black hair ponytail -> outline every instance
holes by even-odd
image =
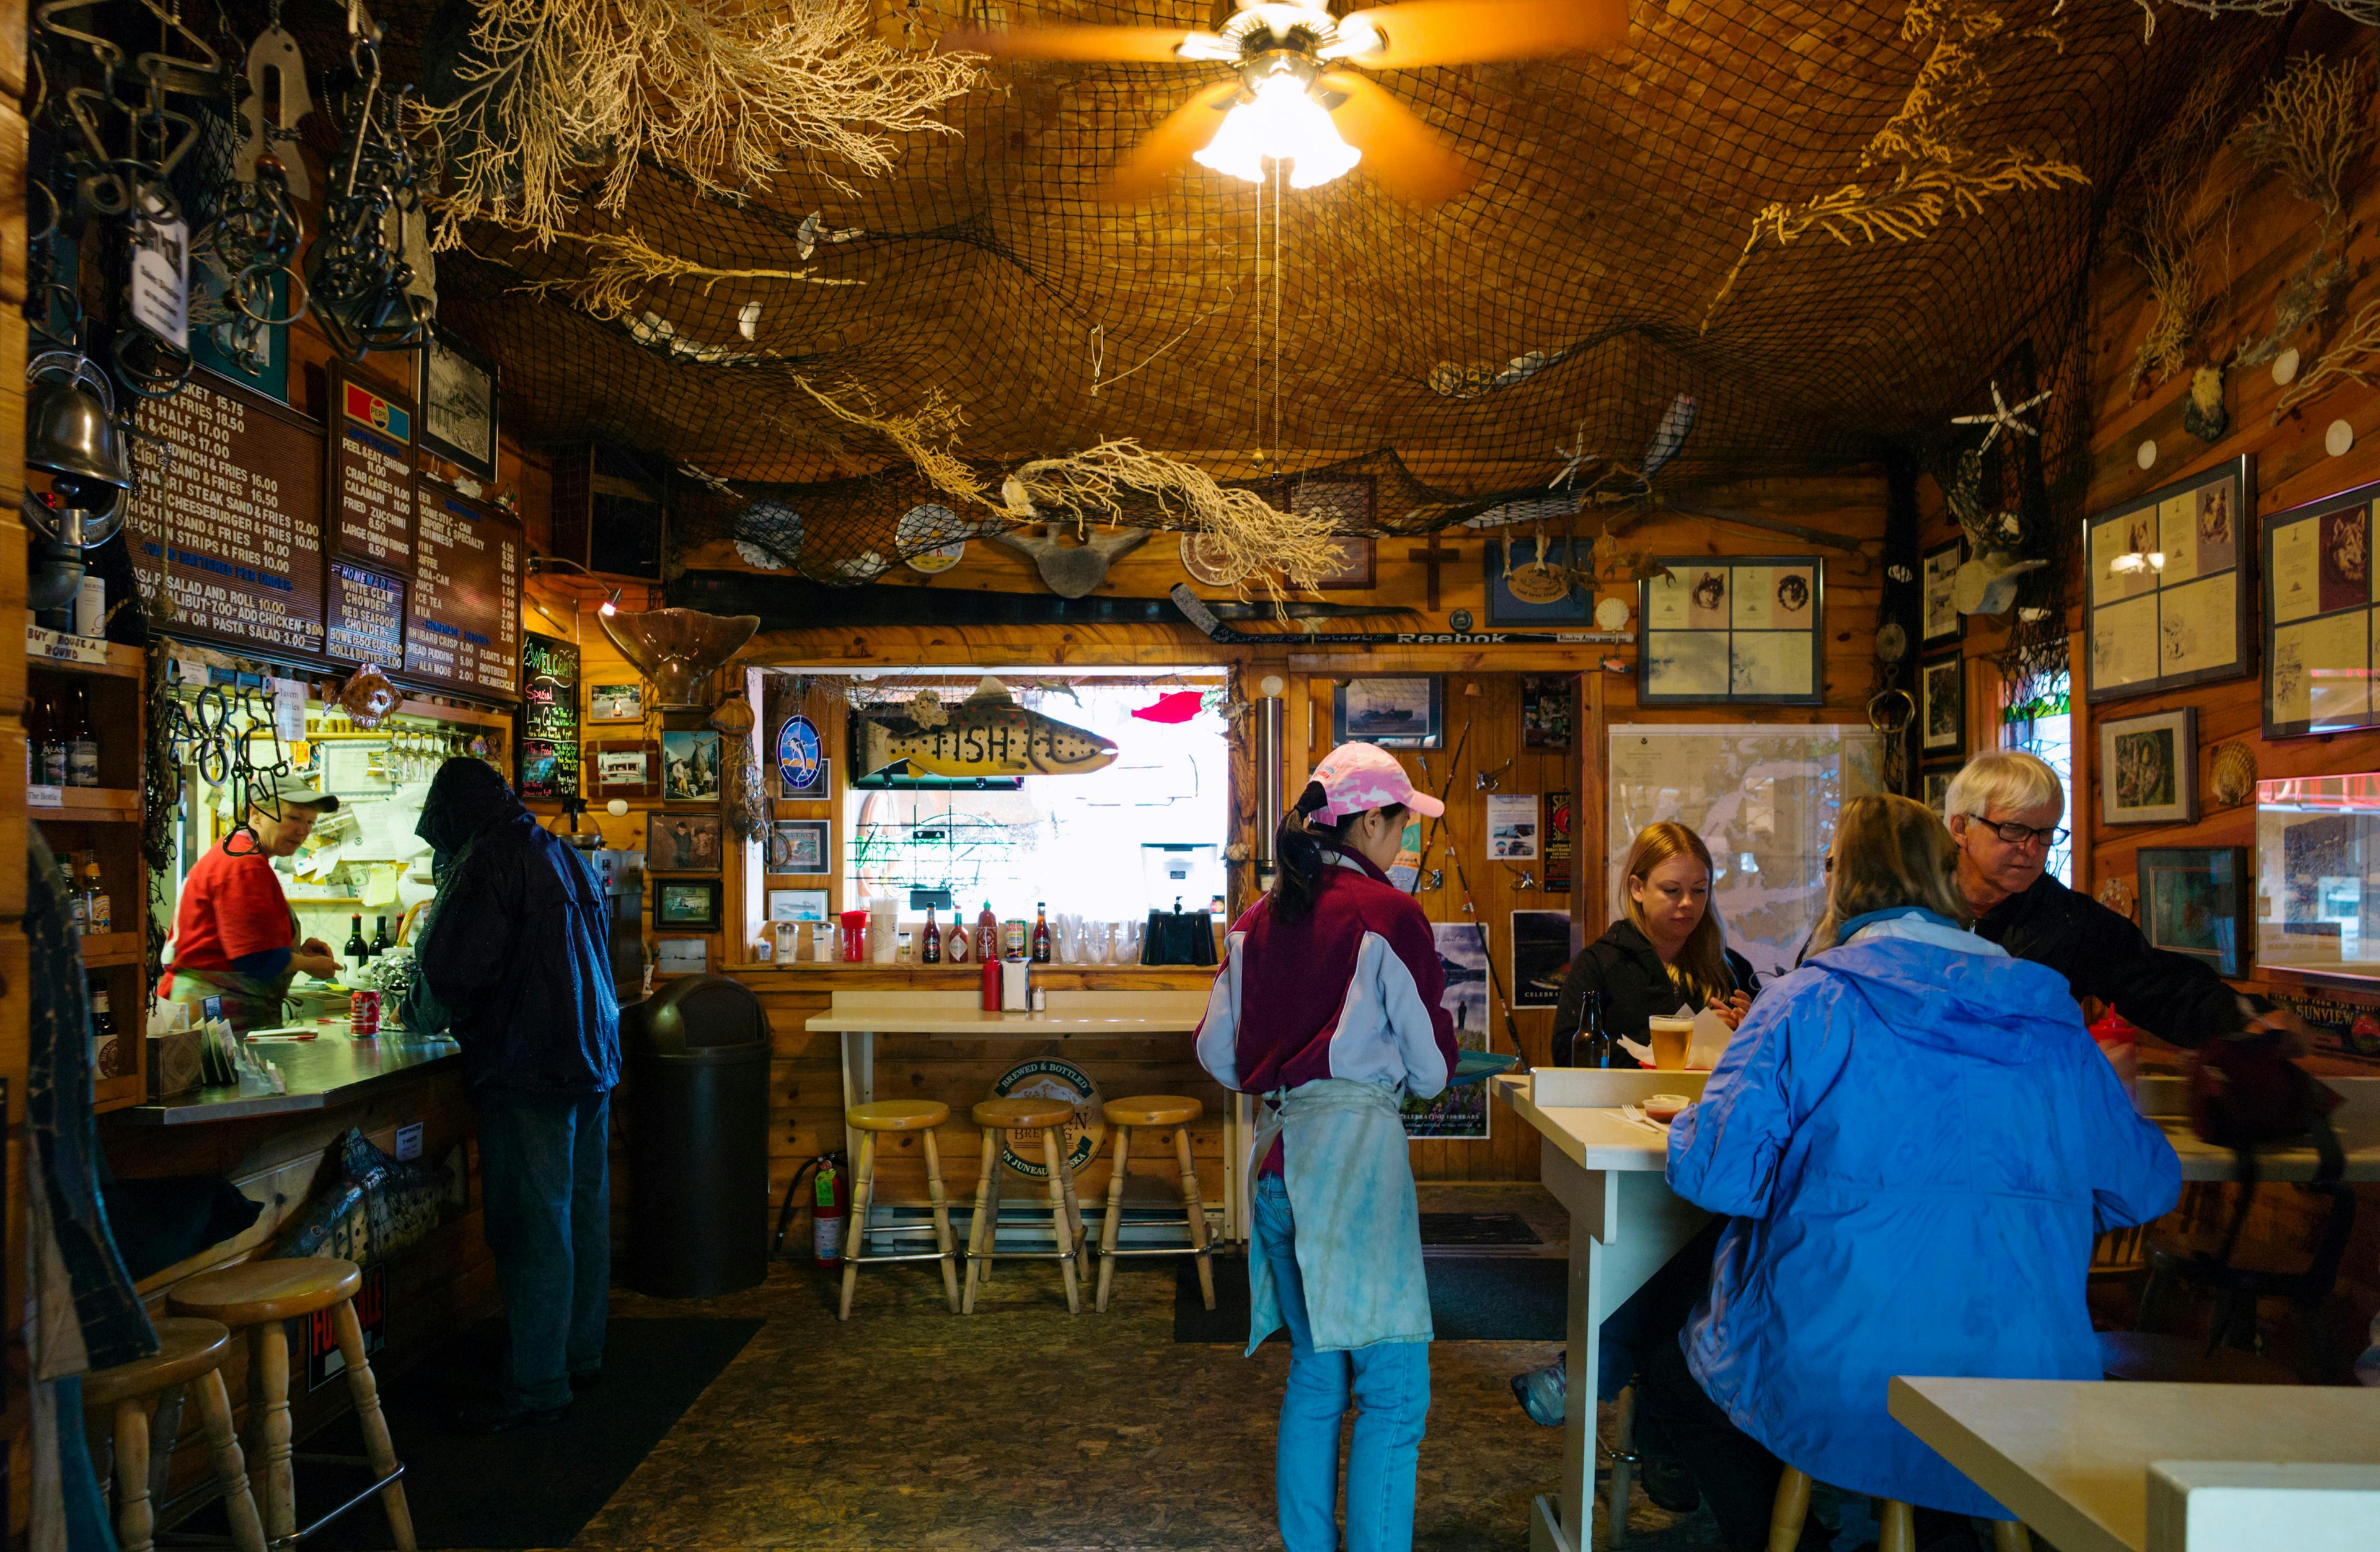
[[[1362,818],[1362,813],[1345,815],[1334,821],[1316,825],[1309,817],[1326,806],[1329,798],[1320,782],[1309,782],[1292,809],[1280,820],[1275,838],[1276,871],[1271,891],[1273,915],[1291,922],[1310,915],[1319,891],[1325,867],[1330,865],[1324,850],[1342,848],[1345,832]],[[1383,811],[1402,812],[1402,805],[1391,805]]]

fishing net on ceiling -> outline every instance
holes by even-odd
[[[539,443],[593,441],[647,452],[670,471],[672,544],[680,556],[731,541],[747,564],[851,584],[953,537],[1014,521],[953,500],[883,428],[955,456],[990,493],[1017,465],[1126,438],[1341,532],[1415,532],[1468,520],[1588,523],[1656,492],[1691,494],[1745,479],[1841,468],[1914,443],[1948,479],[1996,372],[2055,392],[2015,473],[2074,500],[2088,455],[2082,285],[2104,215],[2132,162],[2210,68],[2273,56],[2283,21],[2120,0],[1912,0],[1904,6],[1672,1],[1633,6],[1626,48],[1605,57],[1383,71],[1380,83],[1480,169],[1469,193],[1429,209],[1400,201],[1362,171],[1285,195],[1195,166],[1129,207],[1099,200],[1107,174],[1167,113],[1229,75],[1224,66],[998,63],[937,115],[957,133],[904,133],[883,176],[817,157],[725,193],[649,154],[617,210],[599,203],[600,163],[554,241],[477,222],[437,261],[442,326],[500,361],[508,425]],[[961,23],[1213,26],[1208,5],[1148,0],[1041,7],[1011,0],[874,0],[877,34],[918,48]],[[393,73],[451,82],[472,12],[384,4]],[[1127,524],[1193,527],[1196,515],[1161,491],[1125,489],[1114,505]]]

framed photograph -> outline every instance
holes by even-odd
[[[2350,489],[2272,515],[2262,523],[2263,591],[2263,731],[2267,739],[2380,726],[2380,698],[2373,693],[2374,615],[2374,518],[2380,515],[2380,482]]]
[[[1595,599],[1591,581],[1569,569],[1582,560],[1569,540],[1547,542],[1547,566],[1538,567],[1538,540],[1533,537],[1488,541],[1483,547],[1487,602],[1485,622],[1491,626],[1514,626],[1587,623],[1591,618]]]
[[[1343,558],[1339,567],[1321,576],[1315,586],[1323,590],[1353,590],[1368,589],[1376,586],[1376,540],[1370,536],[1342,534],[1336,540]]]
[[[1668,573],[1640,582],[1639,705],[1671,705],[1740,703],[1818,705],[1824,702],[1824,567],[1817,556],[1749,557],[1663,556],[1651,559]]]
[[[772,874],[823,874],[832,870],[831,826],[828,820],[773,820],[768,839],[766,870]]]
[[[1574,674],[1522,674],[1520,681],[1523,736],[1524,746],[1531,748],[1568,749],[1571,742],[1571,720]]]
[[[656,941],[656,961],[654,968],[658,974],[705,974],[708,970],[708,940],[700,938],[658,938]]]
[[[825,758],[820,730],[808,716],[797,713],[786,718],[779,727],[772,746],[778,797],[790,800],[823,800],[830,796],[830,763]]]
[[[1956,573],[1965,558],[1964,540],[1954,540],[1924,552],[1921,576],[1922,607],[1921,646],[1926,649],[1963,640],[1965,617],[1958,611],[1954,600]]]
[[[2138,882],[2143,933],[2153,947],[2198,958],[2227,978],[2244,976],[2249,959],[2250,902],[2247,881],[2248,850],[2244,847],[2141,848],[2137,855]]]
[[[1961,767],[1954,764],[1921,770],[1921,801],[1939,817],[1947,818],[1947,796],[1949,786]]]
[[[591,742],[587,764],[592,781],[588,792],[590,799],[607,802],[612,798],[651,798],[660,796],[660,748],[653,740],[640,739],[599,739]]]
[[[1921,756],[1925,758],[1963,756],[1966,746],[1963,697],[1963,659],[1955,653],[1919,662],[1918,716]]]
[[[662,797],[667,802],[718,802],[722,792],[722,739],[718,731],[701,730],[668,730],[662,733]]]
[[[2242,455],[2085,518],[2083,533],[2087,705],[2246,676],[2253,667],[2249,633],[2253,554],[2246,534],[2254,514],[2252,457]],[[2291,567],[2281,580],[2285,593],[2301,583],[2312,585],[2325,566],[2317,528],[2308,528],[2269,554],[2268,567]],[[2359,626],[2372,601],[2367,551],[2351,541],[2338,556],[2358,574],[2340,594],[2362,593],[2351,612]],[[2335,606],[2330,588],[2316,586],[2311,612],[2326,613]],[[2269,548],[2275,532],[2269,522],[2264,529]]]
[[[2102,824],[2112,825],[2162,822],[2193,823],[2198,818],[2195,708],[2184,709],[2124,720],[2102,720],[2098,725]]]
[[[621,684],[597,684],[589,687],[587,720],[590,721],[619,722],[640,722],[645,716],[644,696],[645,686],[640,682]]]
[[[722,818],[716,813],[691,814],[653,810],[647,817],[647,867],[650,871],[714,873],[721,871],[722,854]]]
[[[828,891],[823,889],[771,889],[766,891],[767,919],[772,922],[825,922],[828,918]]]
[[[688,928],[712,930],[721,928],[722,916],[722,885],[716,879],[656,879],[651,882],[654,895],[654,924],[657,928]]]
[[[1362,741],[1393,748],[1438,749],[1443,746],[1443,680],[1438,675],[1402,675],[1342,681],[1333,685],[1332,731],[1333,744]]]
[[[421,408],[420,445],[431,453],[460,467],[484,481],[495,479],[498,429],[497,371],[493,361],[443,332],[434,332],[420,351],[418,373],[418,399]]]

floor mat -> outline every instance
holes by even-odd
[[[1505,1257],[1469,1258],[1440,1255],[1424,1261],[1437,1340],[1562,1340],[1567,1335],[1567,1263],[1560,1260]],[[1193,1263],[1185,1257],[1177,1277],[1172,1340],[1180,1343],[1228,1343],[1245,1346],[1249,1326],[1249,1294],[1245,1259],[1218,1255],[1213,1259],[1217,1309],[1205,1310]]]
[[[422,1549],[560,1547],[569,1544],[764,1323],[759,1319],[616,1318],[610,1323],[604,1374],[557,1425],[483,1437],[446,1433],[443,1421],[454,1400],[485,1392],[503,1343],[501,1321],[476,1326],[383,1391],[383,1408],[401,1461],[419,1545]],[[360,1552],[394,1545],[376,1498],[306,1541],[306,1552]],[[360,1470],[299,1461],[300,1520],[318,1515],[370,1480]],[[299,1443],[299,1450],[361,1455],[360,1430],[348,1415]],[[222,1516],[212,1508],[178,1528],[200,1531]]]
[[[1421,1242],[1426,1247],[1478,1245],[1527,1246],[1543,1244],[1543,1240],[1520,1214],[1509,1212],[1450,1212],[1424,1211],[1419,1214]]]

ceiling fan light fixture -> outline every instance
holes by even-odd
[[[1328,111],[1312,95],[1306,82],[1286,69],[1268,76],[1256,86],[1253,99],[1232,107],[1211,142],[1193,154],[1196,161],[1210,169],[1254,183],[1265,181],[1265,161],[1288,161],[1292,165],[1288,181],[1300,189],[1319,186],[1341,176],[1359,163],[1361,152],[1342,139]]]

